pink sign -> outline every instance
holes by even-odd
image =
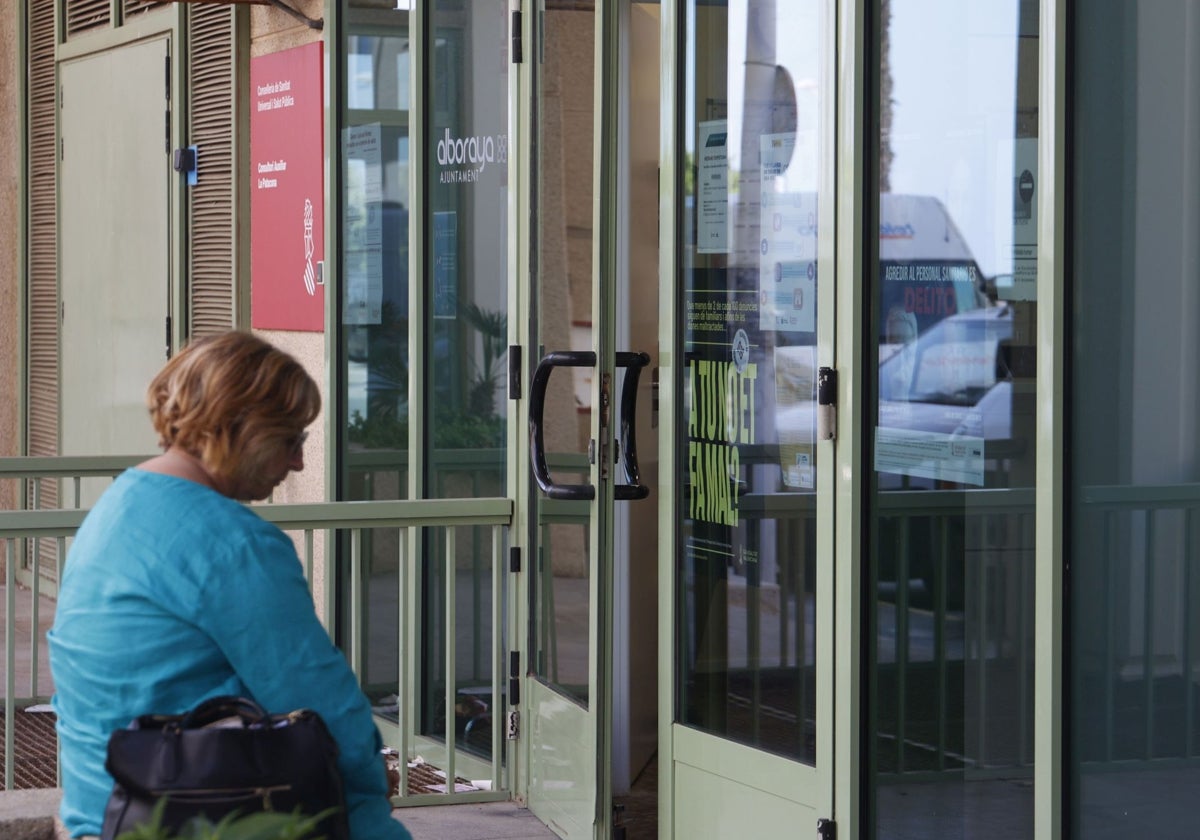
[[[251,321],[253,328],[306,331],[324,330],[324,288],[317,285],[317,264],[323,260],[324,228],[322,42],[314,43],[251,59],[250,135],[251,139]]]

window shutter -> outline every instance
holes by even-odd
[[[220,332],[236,326],[235,288],[237,241],[235,231],[237,196],[235,173],[235,86],[237,75],[235,48],[235,10],[225,6],[196,5],[190,8],[188,17],[190,126],[187,142],[199,146],[199,182],[189,189],[189,221],[190,335],[194,337]]]
[[[57,237],[56,174],[58,139],[56,133],[55,15],[53,3],[33,3],[28,10],[29,41],[28,82],[28,166],[29,212],[28,235],[28,397],[27,401],[28,451],[31,455],[57,455],[58,437],[58,347],[59,321],[57,285]]]
[[[162,0],[124,0],[122,8],[123,15],[126,19],[140,13],[145,12],[163,5]]]
[[[67,0],[65,7],[65,32],[68,40],[83,33],[100,28],[107,28],[111,22],[111,5],[110,0]],[[35,3],[30,6],[42,5],[51,7],[55,4],[45,3],[39,4]]]

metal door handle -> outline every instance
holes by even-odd
[[[596,354],[590,351],[555,351],[545,355],[536,368],[530,386],[530,404],[529,415],[530,451],[531,464],[535,480],[549,499],[589,501],[595,497],[595,487],[590,484],[557,484],[552,480],[546,461],[543,430],[545,395],[550,375],[555,367],[596,367]]]
[[[636,414],[637,387],[641,369],[650,362],[649,354],[642,352],[616,352],[615,357],[616,366],[627,368],[622,386],[620,409],[620,431],[621,458],[628,484],[615,485],[614,490],[614,500],[639,500],[647,498],[650,492],[648,486],[641,483],[640,470],[637,460],[635,424]]]
[[[558,484],[552,479],[546,460],[544,441],[544,417],[545,397],[550,375],[555,367],[596,367],[596,354],[591,351],[553,351],[544,356],[535,370],[530,387],[529,433],[531,465],[535,481],[548,498],[559,500],[589,501],[595,498],[595,487],[591,484]],[[648,497],[650,488],[640,483],[640,469],[637,462],[635,427],[636,391],[641,368],[650,363],[647,353],[618,352],[615,357],[616,366],[628,368],[622,388],[620,412],[620,437],[623,467],[630,484],[621,484],[614,487],[614,500],[636,500]]]

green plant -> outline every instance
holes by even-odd
[[[496,412],[496,393],[502,387],[506,375],[507,319],[505,313],[483,309],[471,301],[459,306],[457,315],[470,330],[470,375],[459,398],[435,404],[430,427],[433,446],[439,449],[490,449],[503,447],[505,440],[505,418]],[[347,431],[349,441],[366,449],[405,449],[408,444],[408,358],[403,339],[407,336],[407,320],[396,316],[390,304],[384,304],[384,325],[365,327],[369,332],[363,352],[371,371],[371,389],[368,394],[366,413],[354,409],[349,419]]]
[[[476,415],[494,415],[494,395],[504,373],[503,359],[506,352],[507,320],[503,312],[484,310],[471,301],[460,307],[459,316],[480,334],[482,359],[475,366],[475,376],[468,397],[467,407],[469,412]]]
[[[317,828],[320,821],[330,814],[330,810],[311,817],[300,813],[259,812],[243,815],[233,813],[214,823],[202,817],[194,818],[176,833],[161,825],[164,807],[167,801],[163,798],[156,806],[150,821],[118,836],[117,840],[322,840],[324,835],[319,834]]]

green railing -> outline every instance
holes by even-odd
[[[1089,766],[1116,769],[1175,762],[1194,763],[1200,758],[1200,691],[1197,687],[1200,626],[1196,594],[1200,579],[1200,483],[1157,486],[1091,486],[1080,491],[1081,518],[1072,530],[1075,562],[1072,577],[1072,657],[1074,664],[1076,741],[1081,761]]]
[[[385,740],[404,760],[419,754],[446,775],[445,793],[410,793],[408,760],[399,761],[399,805],[484,801],[508,798],[503,759],[504,695],[502,688],[505,607],[503,577],[508,528],[513,516],[512,500],[504,498],[340,502],[256,505],[259,514],[293,536],[310,586],[321,558],[339,545],[347,544],[350,620],[344,651],[361,680],[366,646],[357,612],[362,602],[364,541],[395,545],[398,654],[395,714],[379,721]],[[12,789],[17,758],[14,750],[16,710],[48,701],[51,689],[45,663],[43,587],[55,588],[61,575],[67,544],[87,512],[74,509],[0,511],[0,543],[4,544],[5,616],[5,789]],[[456,640],[460,610],[457,589],[460,529],[486,534],[491,626],[487,667],[470,666],[489,675],[490,744],[467,752],[460,749],[452,712],[458,703]],[[420,624],[404,605],[417,603],[414,587],[421,586],[422,575],[435,574],[429,563],[441,564],[441,676],[422,674],[421,658],[426,646]],[[132,458],[106,462],[102,459],[0,459],[0,477],[27,480],[116,474],[139,459]],[[421,678],[444,685],[444,731],[420,724],[417,706]],[[48,539],[55,547],[56,563],[31,576],[26,590],[18,586],[17,573],[32,554],[30,546]],[[329,627],[335,604],[333,564],[324,564],[327,571],[314,595]],[[486,782],[474,790],[459,791],[454,782],[464,767],[468,780]]]
[[[876,536],[873,655],[875,678],[876,737],[872,742],[880,775],[910,778],[970,770],[974,777],[1032,769],[1033,733],[1035,498],[1032,488],[953,491],[895,491],[879,493],[875,512]]]
[[[879,494],[876,512],[879,551],[874,599],[881,738],[875,744],[883,773],[910,777],[963,770],[1007,772],[1032,762],[1034,495],[1030,489],[954,491],[897,491]],[[1200,623],[1188,597],[1164,601],[1164,585],[1180,581],[1185,594],[1200,578],[1200,484],[1153,487],[1094,487],[1081,492],[1081,531],[1092,534],[1093,545],[1076,544],[1075,551],[1088,551],[1106,601],[1095,605],[1113,629],[1101,637],[1076,640],[1076,659],[1095,676],[1099,738],[1090,760],[1108,763],[1156,758],[1152,745],[1162,740],[1153,710],[1165,677],[1182,678],[1181,712],[1186,758],[1196,758],[1193,721],[1200,718],[1200,700],[1190,675],[1196,645],[1188,629]],[[339,540],[347,544],[351,611],[362,601],[364,542],[397,546],[397,604],[411,604],[422,567],[414,555],[444,566],[440,611],[443,676],[436,680],[444,711],[457,704],[455,667],[466,667],[492,699],[493,725],[502,713],[502,556],[513,507],[509,498],[461,500],[376,501],[260,506],[260,513],[294,535],[310,583],[320,554]],[[61,572],[61,560],[19,588],[17,576],[34,543],[50,541],[60,559],[85,510],[0,511],[0,539],[5,543],[5,786],[12,782],[14,709],[48,699],[41,600]],[[441,739],[418,733],[417,668],[424,650],[420,623],[402,611],[399,626],[399,712],[380,726],[401,755],[412,755],[415,745],[452,777],[461,753],[448,711]],[[52,478],[76,484],[81,477],[113,475],[137,460],[131,459],[0,459],[0,479]],[[456,663],[456,633],[462,611],[454,565],[470,554],[471,604],[490,599],[492,631],[468,643],[474,662]],[[457,799],[492,798],[504,790],[502,725],[490,726],[491,748],[471,751],[467,766],[489,761],[490,792],[450,794]],[[752,518],[781,516],[795,527],[811,520],[812,506],[803,502],[778,510],[769,496]],[[364,621],[351,614],[345,650],[361,674]],[[320,593],[325,616],[333,616],[332,575],[327,575]],[[1144,755],[1122,748],[1134,727]],[[780,649],[803,649],[804,640],[796,638]],[[18,598],[29,600],[17,627]],[[467,547],[457,529],[473,528]],[[1130,693],[1141,713],[1128,715]],[[489,645],[488,662],[478,658]]]

